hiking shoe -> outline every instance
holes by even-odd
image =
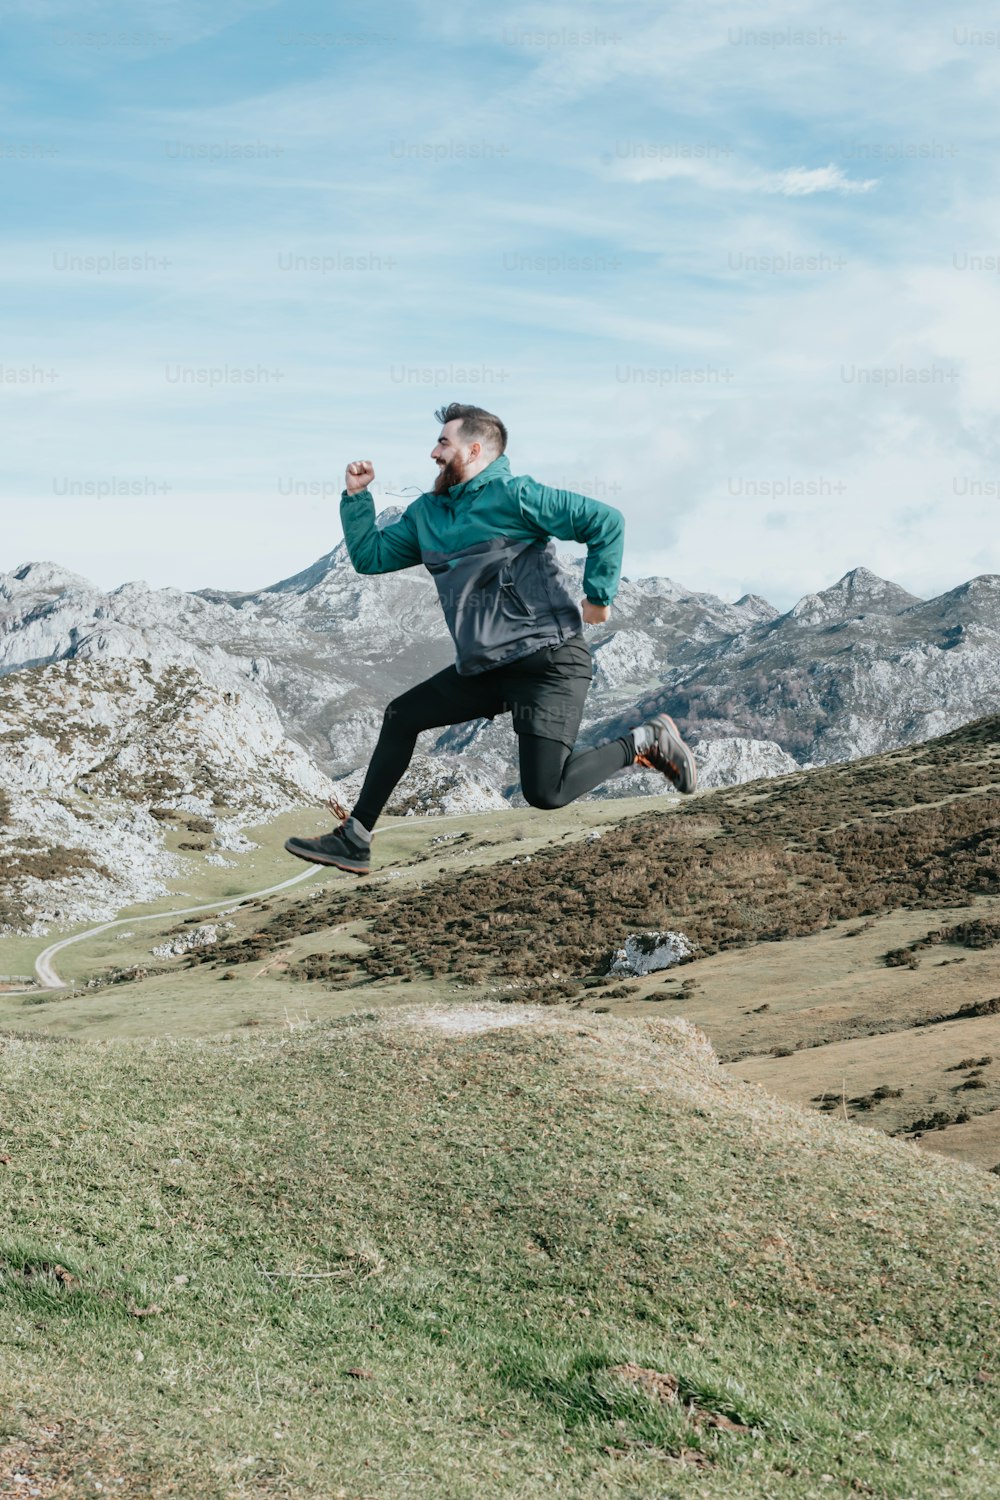
[[[341,819],[340,825],[329,833],[312,838],[291,837],[283,844],[286,851],[306,861],[335,867],[360,875],[368,875],[370,871],[370,843],[365,842],[355,831],[355,822],[339,804],[333,803],[334,810]]]
[[[660,772],[682,793],[689,794],[695,792],[697,781],[697,773],[693,755],[681,737],[674,721],[667,714],[659,714],[648,722],[647,728],[652,731],[652,743],[636,754],[635,763]]]

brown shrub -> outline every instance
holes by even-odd
[[[935,742],[865,762],[829,767],[754,787],[752,806],[743,787],[727,788],[669,814],[653,810],[603,834],[600,862],[584,867],[573,844],[540,849],[530,864],[447,870],[425,888],[334,891],[328,898],[290,906],[262,930],[258,941],[272,946],[277,939],[357,919],[368,924],[369,952],[358,962],[367,975],[410,973],[434,977],[447,972],[460,981],[538,978],[557,970],[580,988],[586,977],[603,975],[609,954],[634,932],[671,926],[681,929],[704,954],[818,931],[845,918],[867,920],[893,909],[965,904],[976,894],[1000,891],[1000,719],[991,719]],[[207,952],[202,960],[227,966],[238,959],[239,942]],[[974,749],[966,762],[954,747]],[[908,949],[900,963],[919,962]]]

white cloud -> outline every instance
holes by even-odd
[[[639,183],[686,179],[711,189],[731,193],[759,193],[798,197],[827,192],[846,194],[866,193],[878,185],[878,179],[853,179],[833,163],[821,168],[796,167],[777,171],[767,171],[749,164],[733,163],[697,158],[693,159],[666,155],[636,156],[617,166],[614,174],[630,182]]]
[[[878,179],[857,180],[848,178],[842,170],[831,163],[824,168],[810,169],[799,167],[775,173],[766,174],[768,185],[765,190],[789,196],[805,196],[819,192],[836,192],[848,194],[868,192],[877,185]]]

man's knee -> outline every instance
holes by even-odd
[[[556,741],[522,733],[519,746],[520,756],[521,791],[530,806],[543,810],[555,810],[565,805],[567,800],[562,788],[564,764],[570,750]]]
[[[418,731],[419,705],[410,691],[391,700],[385,708],[383,718],[383,728],[390,731],[409,732]]]
[[[525,799],[531,807],[540,810],[556,810],[564,804],[558,796],[549,795],[545,793],[524,791]]]
[[[529,781],[522,782],[521,791],[529,805],[540,810],[555,810],[565,805],[566,800],[558,788]]]

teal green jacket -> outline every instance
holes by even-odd
[[[604,606],[614,600],[620,578],[625,520],[618,509],[574,492],[544,486],[528,476],[512,476],[507,456],[501,455],[473,478],[439,495],[426,492],[410,504],[399,520],[380,531],[376,525],[374,499],[368,490],[341,499],[341,517],[348,553],[358,573],[378,574],[424,564],[435,579],[446,619],[456,645],[456,667],[461,675],[471,675],[507,663],[583,632],[580,608],[558,568],[552,538],[583,543],[589,548],[582,582],[587,599]]]

